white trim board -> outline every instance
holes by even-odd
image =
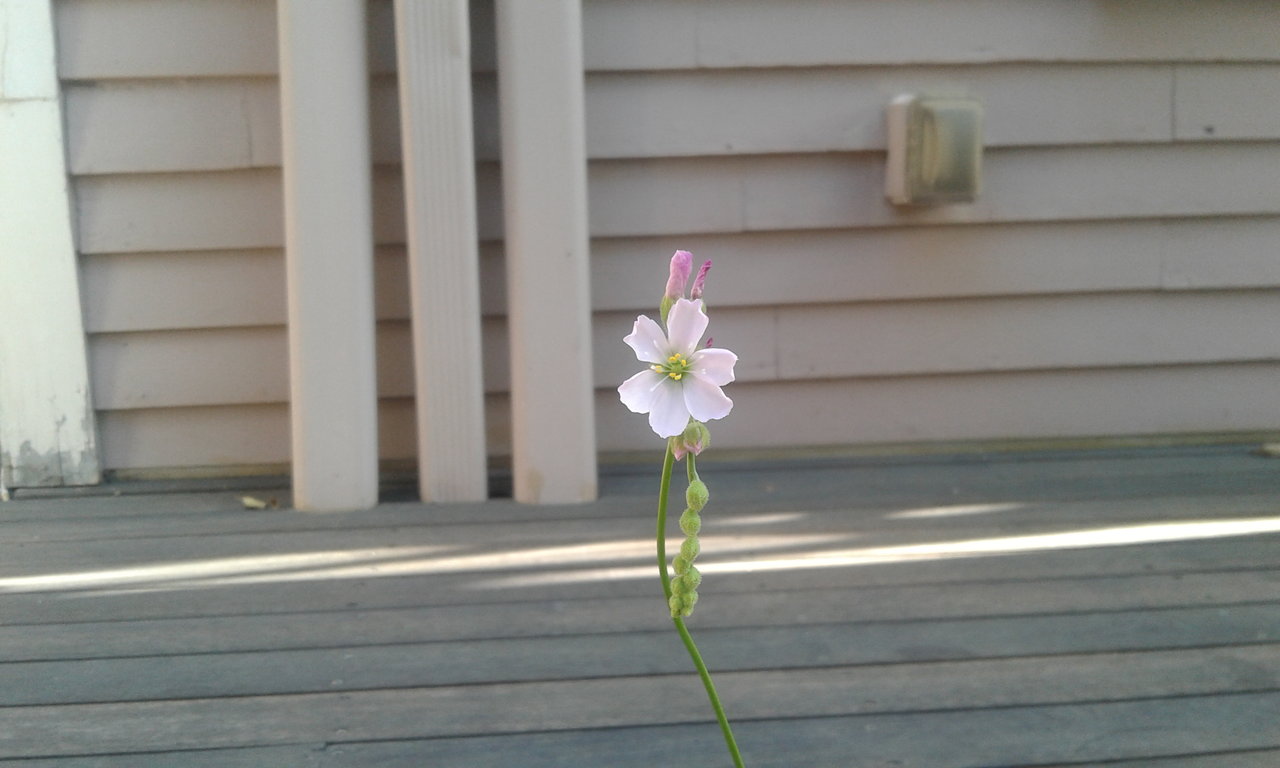
[[[371,509],[378,501],[378,457],[372,214],[369,143],[366,8],[363,0],[317,3],[306,0],[279,0],[278,13],[291,410],[293,501],[298,510],[320,512]]]
[[[93,484],[101,481],[91,402],[64,145],[50,0],[0,0],[0,486],[48,486]]]
[[[412,309],[420,493],[423,501],[484,501],[487,487],[479,285],[479,263],[472,127],[470,48],[466,0],[442,0],[432,3],[396,0],[395,6],[410,286]]]
[[[535,3],[518,0],[501,0],[496,4],[504,223],[511,359],[511,418],[514,497],[518,502],[556,504],[591,501],[597,497],[596,454],[593,402],[589,280],[581,8],[579,0],[558,0]]]

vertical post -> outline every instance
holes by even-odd
[[[302,510],[331,511],[367,508],[376,504],[378,491],[377,434],[372,257],[372,228],[365,0],[278,0],[279,42],[291,392],[293,487],[295,507]]]
[[[399,88],[416,386],[419,486],[423,501],[475,501],[487,498],[487,481],[480,320],[478,239],[476,219],[470,57],[467,0],[396,0],[395,8]]]
[[[6,494],[5,487],[96,484],[100,477],[83,326],[56,67],[52,13],[50,0],[29,0],[25,2],[0,2],[0,498]]]
[[[505,246],[508,279],[514,486],[517,501],[536,503],[561,503],[593,500],[597,493],[590,322],[581,6],[579,0],[496,0],[505,223]]]

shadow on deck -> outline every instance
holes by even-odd
[[[0,766],[441,766],[588,766],[729,765],[700,685],[664,611],[653,552],[653,473],[616,472],[604,478],[602,501],[575,507],[525,507],[503,500],[464,506],[388,503],[360,515],[308,515],[286,510],[244,510],[233,493],[30,499],[0,505]],[[1255,768],[1280,766],[1280,465],[1235,447],[1170,450],[818,462],[800,466],[702,465],[713,498],[704,513],[701,601],[689,624],[715,677],[749,766],[1127,766]]]

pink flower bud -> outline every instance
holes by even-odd
[[[701,422],[691,421],[682,434],[672,437],[669,441],[674,457],[678,461],[683,460],[688,453],[699,455],[710,443],[709,429]]]
[[[684,296],[684,290],[692,269],[692,255],[689,251],[677,250],[673,255],[670,262],[670,274],[664,297],[673,301]]]
[[[701,298],[707,276],[712,264],[711,260],[707,260],[701,267],[693,283],[691,290],[690,298],[694,300]]]

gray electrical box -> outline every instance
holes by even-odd
[[[912,94],[896,97],[887,108],[888,156],[886,178],[886,196],[896,205],[931,205],[972,202],[978,198],[981,185],[982,133],[982,106],[976,99],[959,96],[928,96]]]

